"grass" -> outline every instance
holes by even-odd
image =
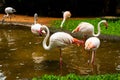
[[[85,76],[81,76],[73,74],[69,74],[65,76],[61,76],[49,75],[45,74],[47,75],[42,76],[38,78],[34,78],[31,80],[120,80],[120,74],[112,74],[98,75],[91,75],[93,76],[89,75]]]
[[[100,20],[101,22],[101,19],[99,18],[95,18],[93,19],[88,19],[76,20],[72,20],[70,19],[66,20],[66,21],[63,26],[63,29],[66,30],[72,31],[75,27],[76,28],[77,25],[81,22],[88,22],[94,25],[95,27],[95,31],[97,34],[97,25]],[[107,20],[108,24],[108,28],[106,31],[105,27],[102,27],[105,25],[101,25],[101,34],[107,35],[120,36],[120,20],[115,21]],[[61,20],[56,20],[51,22],[51,26],[55,26],[55,28],[60,28]]]

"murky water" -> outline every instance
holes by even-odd
[[[31,79],[36,76],[40,76],[46,74],[54,74],[59,75],[61,72],[59,68],[59,51],[57,48],[49,51],[44,50],[42,46],[42,41],[44,37],[40,37],[35,35],[31,33],[30,28],[28,28],[21,26],[15,26],[9,25],[11,26],[0,26],[0,79],[6,77],[6,80],[26,80]],[[118,41],[113,41],[101,40],[101,44],[99,49],[97,50],[96,59],[96,64],[93,68],[87,64],[88,56],[88,52],[82,50],[82,47],[78,47],[74,45],[71,45],[62,49],[63,60],[63,64],[62,75],[64,75],[70,73],[75,73],[80,75],[91,74],[96,74],[115,73],[120,72],[120,42]],[[94,70],[92,71],[91,72],[91,67]]]

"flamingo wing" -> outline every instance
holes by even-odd
[[[85,43],[85,49],[88,50],[93,49],[91,50],[96,50],[100,45],[100,40],[96,37],[91,37],[87,39]]]
[[[64,32],[58,32],[54,33],[52,36],[51,34],[50,41],[50,45],[56,47],[63,47],[69,45],[67,44],[72,44],[72,39],[74,38],[70,35]]]

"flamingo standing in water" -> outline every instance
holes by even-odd
[[[98,49],[100,45],[100,41],[99,38],[95,37],[92,37],[88,38],[85,42],[85,50],[87,50],[92,51],[91,64],[94,64],[94,59],[96,50]]]
[[[70,11],[67,11],[63,12],[63,19],[60,26],[62,28],[64,23],[66,19],[71,17],[71,15]]]
[[[9,17],[11,21],[11,14],[12,14],[17,11],[13,8],[11,7],[6,7],[5,10],[6,15],[3,16],[2,22],[4,22],[4,19]]]
[[[98,33],[96,35],[94,31],[94,26],[91,24],[87,22],[81,22],[72,32],[72,33],[76,32],[80,32],[84,34],[84,37],[87,35],[97,36],[96,37],[100,35],[100,24],[103,23],[104,23],[107,30],[108,25],[106,20],[101,20],[98,24]]]
[[[49,30],[47,26],[43,25],[41,28],[42,30],[46,30],[47,33],[46,36],[43,41],[43,46],[45,50],[49,50],[53,48],[58,47],[60,50],[60,68],[62,68],[62,61],[61,48],[66,46],[70,44],[75,44],[79,45],[84,44],[84,41],[80,40],[77,39],[72,37],[70,34],[63,32],[57,32],[53,34],[50,36],[51,35],[50,34]],[[51,37],[50,38],[49,41],[49,45],[46,44],[49,36]]]
[[[35,24],[31,25],[31,32],[36,35],[40,35],[41,37],[41,35],[46,33],[45,32],[43,29],[41,34],[40,29],[42,26],[41,24],[37,23],[38,18],[38,14],[36,12],[34,15],[34,23]]]

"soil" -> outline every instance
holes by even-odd
[[[34,23],[34,17],[25,15],[12,15],[11,21],[9,18],[4,19],[6,20],[5,21],[17,22],[24,23]],[[38,17],[38,21],[37,22],[41,24],[49,25],[52,20],[60,20],[61,19],[62,21],[62,18],[58,18],[46,17]],[[1,21],[4,15],[5,14],[0,14],[0,21]]]

